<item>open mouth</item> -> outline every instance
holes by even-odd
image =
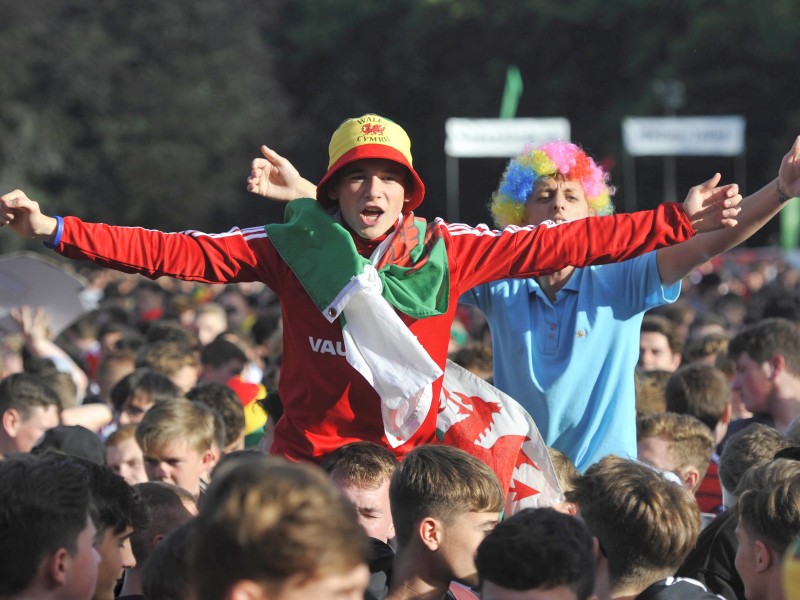
[[[372,226],[377,224],[384,212],[382,209],[375,207],[366,207],[360,214],[362,222],[367,226]]]

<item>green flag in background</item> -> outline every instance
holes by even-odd
[[[796,198],[788,201],[789,203],[781,212],[780,217],[781,239],[781,247],[785,250],[796,249],[800,240],[800,206]]]
[[[519,68],[513,65],[508,67],[507,72],[505,85],[501,104],[499,117],[503,119],[508,119],[515,118],[517,112],[518,102],[523,90],[523,83]]]

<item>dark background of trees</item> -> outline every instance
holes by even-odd
[[[77,214],[85,219],[174,230],[189,228],[214,231],[280,219],[282,207],[247,194],[244,182],[260,143],[270,143],[313,180],[325,173],[329,135],[344,118],[374,111],[398,121],[411,134],[415,163],[429,190],[420,214],[429,217],[445,214],[444,121],[449,117],[497,117],[507,66],[518,65],[525,83],[517,116],[565,116],[571,121],[573,138],[613,167],[613,181],[622,185],[620,120],[627,115],[662,115],[663,107],[652,85],[659,79],[678,79],[686,85],[685,103],[678,114],[697,115],[743,114],[747,120],[747,187],[750,192],[774,176],[780,158],[800,130],[800,3],[796,0],[724,1],[660,0],[225,0],[114,0],[0,0],[0,191],[23,188],[51,214]],[[461,168],[461,218],[468,222],[487,221],[485,206],[505,161],[470,159]],[[734,175],[731,158],[678,159],[678,193],[720,169],[729,181]],[[639,208],[647,208],[663,200],[661,160],[637,160]],[[12,235],[0,234],[0,252],[23,247]],[[778,226],[772,225],[755,243],[768,243]],[[624,189],[619,190],[616,205],[623,206]]]

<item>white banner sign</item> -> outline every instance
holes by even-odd
[[[564,118],[475,119],[449,118],[445,125],[446,133],[445,152],[450,157],[511,157],[521,152],[527,144],[538,145],[547,141],[558,140],[568,141],[570,137],[570,122]]]
[[[745,146],[745,117],[735,115],[715,117],[663,117],[629,118],[624,119],[622,125],[623,140],[626,151],[633,156],[735,156],[743,153]]]

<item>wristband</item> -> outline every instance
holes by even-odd
[[[793,197],[784,192],[781,187],[779,179],[776,179],[776,185],[778,196],[779,203],[785,203]]]
[[[57,221],[57,225],[55,233],[53,243],[43,242],[44,245],[49,248],[53,248],[57,247],[60,243],[63,233],[64,225],[64,221],[62,217],[58,216],[53,216]]]

